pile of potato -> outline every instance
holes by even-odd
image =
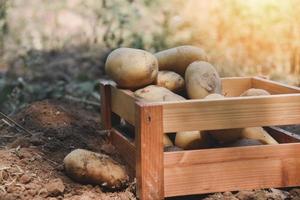
[[[129,89],[133,91],[136,98],[142,101],[151,102],[174,101],[184,101],[186,98],[191,99],[220,99],[225,98],[222,94],[222,85],[220,77],[213,65],[208,62],[208,57],[202,48],[191,46],[181,46],[159,52],[154,55],[144,50],[128,48],[120,48],[111,52],[108,57],[105,66],[106,73],[116,82],[119,88]],[[253,128],[234,129],[207,131],[199,131],[177,132],[175,137],[172,141],[167,133],[164,136],[164,144],[166,148],[174,145],[182,149],[193,149],[206,148],[217,145],[222,146],[239,146],[277,143],[273,138],[260,127],[251,127]],[[271,95],[267,91],[253,88],[244,92],[241,96]]]

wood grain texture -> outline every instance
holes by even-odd
[[[100,86],[101,102],[101,119],[103,126],[103,128],[109,130],[111,127],[111,91],[111,86],[107,84],[100,82]]]
[[[164,160],[165,172],[164,170],[165,186],[165,197],[171,196],[195,194],[226,191],[231,191],[273,187],[283,187],[300,185],[300,151],[299,153],[300,143],[295,144],[266,145],[262,146],[240,147],[205,150],[200,150],[181,152],[173,152],[165,153]]]
[[[165,103],[163,106],[163,112],[164,132],[190,131],[197,130],[211,130],[222,129],[237,128],[261,126],[268,126],[281,125],[296,124],[300,123],[300,94],[288,94],[286,95],[265,96],[257,97],[237,97],[225,99],[211,100],[197,100],[193,101]]]
[[[252,80],[252,88],[257,88],[266,90],[272,94],[287,94],[296,93],[300,93],[300,88],[298,87],[291,86],[277,82],[265,79],[258,77],[253,77]]]
[[[163,136],[162,113],[162,106],[145,106],[141,104],[137,103],[136,108],[136,151],[136,167],[137,189],[137,196],[142,200],[157,200],[164,199],[164,187],[163,172],[164,174],[163,165]]]
[[[130,167],[132,170],[133,172],[135,168],[135,156],[136,152],[134,143],[133,143],[126,138],[122,133],[117,130],[113,128],[111,129],[110,138],[111,142],[115,147],[124,160]]]
[[[133,96],[131,95],[129,91],[125,90],[118,89],[112,86],[111,87],[111,103],[112,111],[117,114],[122,118],[123,118],[128,122],[133,125],[135,125],[135,100]]]
[[[239,96],[245,91],[251,88],[252,82],[252,78],[250,77],[232,77],[230,78],[222,78],[222,94],[227,97],[232,97]]]

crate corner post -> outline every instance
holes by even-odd
[[[136,113],[135,117],[136,121],[136,125],[135,129],[136,135],[135,143],[136,145],[136,167],[137,189],[137,196],[142,200],[157,200],[164,199],[164,171],[163,160],[164,156],[163,145],[163,124],[162,119],[163,115],[162,110],[163,110],[161,105],[144,105],[136,102]]]
[[[112,125],[111,124],[111,90],[110,85],[107,84],[103,82],[100,82],[101,105],[100,110],[101,108],[101,119],[103,126],[104,129],[109,130],[110,130]]]

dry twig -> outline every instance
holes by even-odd
[[[25,132],[31,136],[33,135],[33,134],[18,123],[6,115],[4,113],[0,112],[0,115],[7,120],[4,121],[11,123],[12,123],[17,127]]]

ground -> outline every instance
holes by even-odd
[[[133,182],[128,183],[127,187],[118,191],[108,191],[98,186],[78,184],[70,179],[65,175],[62,163],[64,157],[72,150],[78,148],[82,148],[107,154],[122,164],[122,160],[118,155],[113,146],[108,143],[107,138],[107,132],[102,130],[101,125],[101,121],[98,108],[88,109],[82,104],[67,101],[47,100],[43,100],[29,105],[13,116],[14,120],[29,132],[27,133],[8,122],[2,124],[1,128],[0,143],[1,147],[0,154],[1,159],[0,168],[0,200],[35,199],[47,199],[52,200],[59,199],[74,200],[85,199],[89,200],[100,199],[118,199],[122,200],[131,199],[135,199],[135,188]],[[183,199],[204,199],[209,200],[226,199],[235,200],[240,199],[244,200],[259,199],[263,200],[300,199],[300,189],[294,188],[283,191],[275,189],[235,192],[237,193],[219,193],[203,196],[187,197]]]
[[[132,185],[129,183],[126,189],[119,191],[105,191],[98,186],[84,185],[78,184],[69,179],[64,173],[62,162],[63,158],[72,150],[78,148],[82,148],[111,155],[117,161],[122,162],[114,150],[114,148],[107,143],[107,135],[105,131],[101,131],[101,126],[99,112],[88,111],[82,106],[73,102],[64,102],[52,100],[47,100],[39,102],[32,103],[12,118],[32,134],[32,135],[25,133],[17,128],[6,125],[2,125],[1,132],[1,144],[2,150],[0,150],[1,161],[0,166],[0,199],[53,199],[134,199]]]

